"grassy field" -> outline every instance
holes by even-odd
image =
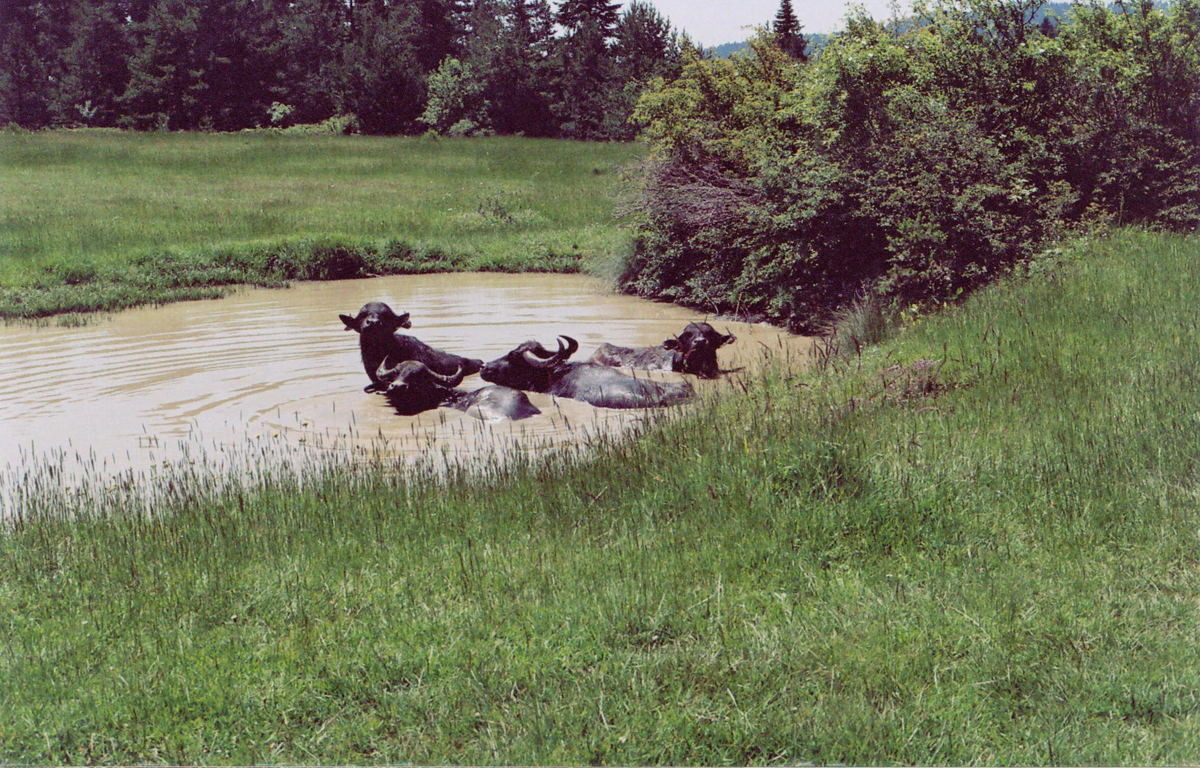
[[[1154,764],[1188,762],[1200,754],[1200,483],[1196,444],[1200,421],[1200,243],[1127,231],[1037,265],[1028,281],[997,285],[849,361],[801,374],[778,374],[590,458],[564,457],[434,484],[333,468],[301,490],[286,482],[222,499],[177,488],[178,500],[151,519],[110,509],[103,520],[27,520],[0,538],[0,760],[36,763],[676,763]]]
[[[612,220],[614,183],[620,167],[643,152],[639,146],[509,138],[455,140],[270,134],[157,134],[108,131],[5,132],[0,136],[0,318],[33,317],[219,294],[230,283],[278,284],[289,279],[313,279],[438,270],[576,271],[619,253],[627,240]]]

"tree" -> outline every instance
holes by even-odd
[[[429,72],[437,68],[446,57],[460,55],[462,51],[462,40],[465,33],[464,27],[470,12],[467,4],[462,0],[418,0],[415,4],[417,11],[416,23],[418,28],[418,34],[415,44],[415,51],[417,60],[424,71]]]
[[[136,46],[129,64],[130,79],[125,91],[117,100],[124,114],[123,121],[133,127],[145,129],[170,127],[190,130],[199,126],[201,95],[206,86],[204,79],[204,67],[195,45],[198,32],[199,9],[182,0],[159,0],[149,11],[144,21],[135,25]]]
[[[676,63],[678,54],[671,25],[652,5],[642,0],[633,0],[621,15],[615,30],[614,54],[616,71],[619,78],[626,81],[637,81],[644,84],[654,77],[663,74],[667,68]]]
[[[502,65],[490,83],[491,121],[493,127],[498,133],[546,136],[556,134],[557,126],[551,113],[547,85],[550,74],[547,62],[554,40],[551,14],[546,0],[503,0],[506,32],[497,49]]]
[[[72,9],[69,38],[71,42],[62,53],[62,74],[52,108],[61,122],[100,126],[114,126],[118,116],[116,100],[125,90],[129,79],[128,62],[131,51],[126,23],[118,16],[120,8],[112,2],[76,3]]]
[[[415,11],[406,3],[385,4],[360,2],[353,10],[352,35],[346,54],[348,74],[349,106],[356,115],[364,132],[382,134],[410,133],[418,128],[416,121],[423,109],[425,98],[425,76],[417,56],[419,26]]]
[[[274,87],[273,98],[294,108],[289,117],[292,123],[317,123],[345,111],[347,102],[348,74],[343,57],[348,43],[348,8],[342,0],[292,0],[279,9],[281,16],[278,62],[279,75]]]
[[[50,119],[50,98],[55,65],[40,45],[39,22],[43,18],[42,9],[37,2],[11,2],[0,17],[0,123],[16,122],[23,127],[32,129],[46,126]]]
[[[220,130],[236,130],[261,125],[267,118],[267,110],[273,100],[272,91],[278,77],[280,46],[275,17],[261,0],[193,0],[193,4],[201,10],[197,25],[196,56],[202,67],[204,88],[199,97],[202,124]]]
[[[561,0],[557,18],[558,22],[566,31],[568,37],[573,37],[585,23],[590,21],[600,31],[603,40],[612,37],[618,21],[618,16],[621,3],[604,0]]]
[[[801,26],[795,14],[790,0],[781,0],[781,4],[775,19],[773,29],[778,46],[786,53],[793,58],[802,61],[807,60],[806,49],[808,44],[801,31]]]
[[[448,56],[428,79],[426,108],[418,120],[436,132],[445,135],[471,135],[486,127],[485,82],[475,74],[471,66]]]
[[[560,123],[561,134],[567,138],[590,139],[607,138],[605,127],[610,104],[609,89],[613,80],[611,56],[605,40],[605,30],[597,19],[585,16],[573,34],[561,47],[557,77],[557,98],[551,109]]]
[[[663,77],[677,73],[680,60],[680,51],[670,24],[652,5],[641,0],[633,0],[620,17],[615,33],[616,39],[613,49],[613,66],[615,76],[610,84],[610,106],[606,115],[606,133],[613,138],[628,140],[636,136],[636,127],[630,120],[638,98],[655,77]]]

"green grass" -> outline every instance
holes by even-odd
[[[0,132],[0,318],[33,317],[216,295],[231,283],[279,284],[287,279],[317,279],[438,270],[578,271],[611,259],[624,248],[628,237],[612,221],[612,194],[619,168],[643,152],[638,146],[511,138],[462,140],[294,135],[254,132],[235,134],[155,134],[108,131]]]
[[[709,763],[1140,764],[1188,762],[1200,754],[1200,484],[1196,437],[1200,424],[1200,243],[1129,231],[1038,266],[1033,279],[993,287],[852,360],[834,356],[826,370],[773,376],[590,457],[567,456],[435,483],[334,466],[299,490],[288,480],[238,494],[180,487],[153,518],[122,512],[117,501],[92,520],[27,519],[0,539],[0,759],[36,763]]]

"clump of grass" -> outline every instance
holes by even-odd
[[[895,309],[888,301],[873,291],[867,291],[835,312],[824,337],[823,356],[826,361],[839,356],[855,356],[861,354],[864,348],[881,344],[893,334],[898,325]]]
[[[1052,276],[995,285],[846,361],[802,373],[778,368],[721,399],[653,425],[636,439],[432,478],[389,470],[315,472],[208,495],[182,487],[160,507],[78,517],[39,515],[0,535],[0,757],[13,762],[654,763],[1170,764],[1190,760],[1200,749],[1200,548],[1194,417],[1200,397],[1199,261],[1196,240],[1130,232],[1100,243]]]

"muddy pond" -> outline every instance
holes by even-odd
[[[655,345],[705,316],[687,309],[614,294],[600,281],[583,276],[456,273],[300,284],[283,290],[243,289],[227,298],[129,310],[78,328],[0,326],[0,485],[10,489],[49,467],[53,483],[64,486],[116,476],[143,476],[178,462],[219,466],[239,460],[262,463],[292,451],[352,454],[369,449],[403,456],[457,460],[514,451],[535,451],[615,433],[647,417],[647,412],[599,409],[580,402],[530,393],[542,414],[519,422],[484,422],[446,407],[411,417],[398,415],[382,396],[362,392],[368,381],[359,359],[357,334],[346,331],[337,314],[354,314],[364,302],[380,300],[412,315],[411,334],[431,345],[487,361],[504,354],[526,339],[536,339],[553,349],[557,334],[571,335],[581,343],[574,360],[586,360],[603,341],[626,346]],[[721,368],[753,370],[768,356],[805,360],[811,341],[765,325],[715,321],[714,326],[739,338],[719,352]],[[701,382],[689,376],[701,394],[730,382]],[[485,384],[474,375],[460,385],[469,391]],[[683,374],[661,373],[653,377],[677,381]]]

